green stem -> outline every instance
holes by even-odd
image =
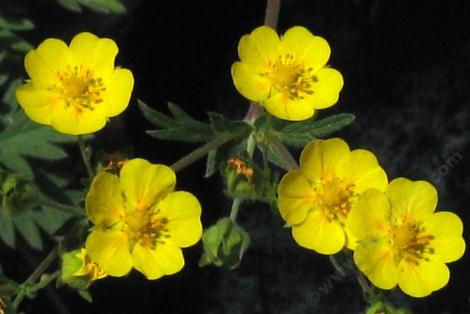
[[[353,253],[347,249],[343,249],[344,252],[348,261],[352,267],[355,273],[356,277],[357,280],[362,290],[364,299],[367,302],[369,302],[371,298],[374,294],[374,288],[370,285],[369,285],[368,281],[360,270],[356,267],[354,262]]]
[[[215,138],[211,141],[196,149],[187,155],[183,157],[174,163],[170,167],[176,172],[181,170],[208,154],[212,150],[217,148],[230,141],[241,134],[235,133],[222,133]]]
[[[231,221],[235,223],[237,218],[241,201],[239,198],[235,198],[233,201],[229,218]]]
[[[94,177],[94,173],[91,165],[90,158],[89,150],[84,141],[83,137],[80,135],[78,135],[78,143],[83,161],[85,165],[88,175],[88,176],[91,181]]]
[[[57,251],[58,247],[55,247],[44,259],[36,268],[31,274],[25,281],[22,285],[34,284],[48,268],[57,257],[58,256],[58,252]],[[26,295],[24,291],[20,290],[20,291],[12,303],[13,308],[17,308],[21,302],[22,302]]]

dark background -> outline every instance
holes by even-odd
[[[358,118],[354,124],[335,135],[345,138],[352,148],[365,148],[374,151],[391,179],[400,176],[431,181],[439,190],[439,209],[455,211],[470,227],[470,180],[468,176],[470,131],[469,96],[470,8],[467,1],[302,0],[285,0],[282,4],[279,25],[281,33],[295,25],[302,25],[328,40],[332,48],[331,65],[342,72],[345,82],[338,105],[321,112],[320,116],[341,112],[351,112]],[[219,111],[234,119],[242,119],[249,105],[236,91],[231,81],[230,66],[237,58],[237,47],[239,38],[263,23],[265,1],[209,1],[127,0],[128,13],[120,16],[98,14],[88,10],[81,14],[72,13],[49,1],[22,0],[38,28],[29,35],[35,46],[48,36],[69,40],[78,32],[87,30],[116,40],[120,48],[117,63],[133,71],[136,83],[131,104],[123,116],[112,123],[102,135],[101,142],[107,150],[132,148],[133,155],[168,165],[198,146],[156,141],[143,132],[154,127],[144,120],[136,104],[136,99],[142,99],[154,108],[166,112],[166,101],[174,101],[198,119],[207,120],[206,111]],[[239,268],[233,271],[209,267],[200,269],[197,264],[201,251],[200,244],[184,251],[187,266],[179,274],[150,282],[135,271],[127,278],[112,278],[97,282],[90,290],[95,302],[89,305],[70,289],[64,288],[55,293],[53,289],[42,291],[34,301],[26,301],[23,310],[29,313],[359,313],[364,307],[359,287],[352,277],[332,280],[335,271],[327,257],[303,249],[294,244],[288,229],[282,228],[282,221],[264,205],[253,204],[242,207],[238,222],[251,234],[252,244]],[[467,254],[460,261],[450,264],[451,278],[449,285],[425,299],[411,299],[396,291],[389,295],[393,301],[410,307],[417,313],[470,313],[469,259]],[[221,192],[225,184],[219,176],[203,180],[204,160],[178,173],[178,188],[192,191],[203,204],[203,225],[208,226],[229,212],[230,202]],[[46,253],[40,252],[14,252],[1,246],[12,263],[5,269],[22,281]],[[327,294],[318,291],[330,281]]]

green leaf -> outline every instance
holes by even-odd
[[[0,207],[0,237],[3,241],[5,243],[10,247],[14,247],[15,243],[15,230],[13,222],[13,220],[9,211],[4,208]]]
[[[65,8],[71,11],[77,12],[81,12],[82,10],[77,0],[56,0],[57,2],[58,3]]]
[[[5,119],[9,122],[4,130],[0,134],[0,163],[14,171],[30,175],[32,174],[32,169],[24,157],[31,157],[50,160],[57,160],[67,156],[63,149],[57,146],[57,144],[75,141],[75,137],[59,133],[48,126],[40,125],[28,119],[22,110],[17,110]]]
[[[31,211],[35,222],[45,231],[50,235],[52,235],[58,230],[70,219],[75,216],[70,213],[67,213],[63,211],[49,207],[43,207],[39,210]]]
[[[16,79],[12,81],[3,95],[2,99],[2,103],[6,105],[7,105],[8,109],[9,112],[18,107],[15,94],[17,88],[21,85],[22,81],[22,79]],[[1,120],[5,119],[3,118],[5,117],[0,117]],[[10,121],[7,121],[7,123],[11,123],[11,119]]]
[[[324,137],[347,126],[353,122],[355,118],[353,114],[343,113],[341,114],[333,115],[320,120],[314,120],[312,119],[300,122],[290,123],[288,124],[279,131],[275,132],[284,143],[297,147],[303,147],[309,142],[315,139]]]
[[[14,50],[22,53],[26,53],[27,52],[34,49],[34,47],[28,42],[24,40],[18,40],[10,45],[10,47]]]
[[[120,1],[116,0],[77,0],[84,6],[89,7],[89,8],[98,12],[105,13],[113,13],[118,14],[127,12],[125,7]]]
[[[0,87],[8,80],[9,76],[10,75],[4,74],[0,74]]]
[[[146,131],[148,134],[162,140],[172,140],[193,143],[209,141],[214,138],[214,134],[210,125],[209,124],[200,122],[195,120],[176,105],[171,103],[168,104],[169,109],[173,116],[172,118],[151,108],[141,101],[139,101],[139,106],[142,111],[144,116],[152,123],[161,128],[157,130],[152,130]]]
[[[0,28],[13,31],[21,31],[30,30],[34,28],[34,24],[31,20],[24,18],[19,19],[15,19],[3,17],[0,16]]]
[[[20,234],[26,241],[30,246],[41,251],[43,247],[41,236],[38,228],[35,222],[31,211],[26,211],[14,217],[14,223],[17,229]]]

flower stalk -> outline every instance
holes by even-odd
[[[92,180],[94,176],[94,172],[91,165],[91,155],[89,149],[85,143],[83,137],[80,135],[78,135],[78,143],[83,161],[85,165],[89,179]]]

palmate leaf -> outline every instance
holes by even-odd
[[[19,109],[1,119],[6,126],[0,134],[0,164],[16,172],[32,175],[32,170],[30,165],[25,158],[30,157],[51,160],[57,160],[67,156],[63,149],[56,145],[60,143],[72,142],[76,140],[73,136],[62,134],[57,132],[49,126],[40,125],[32,121],[24,114],[23,110]]]

